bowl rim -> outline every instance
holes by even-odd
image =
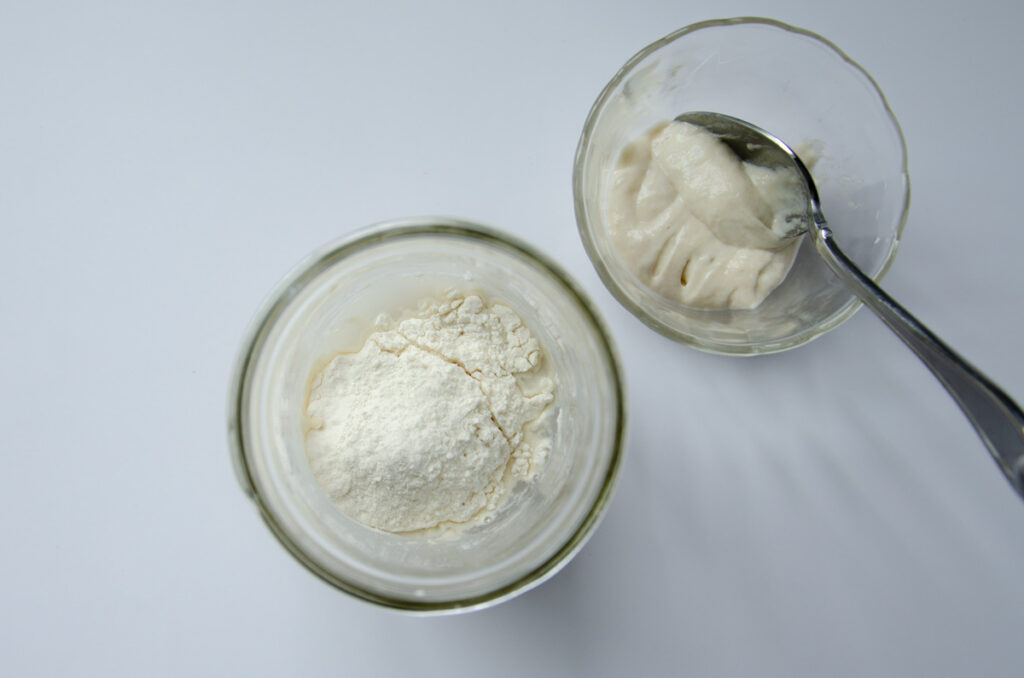
[[[586,543],[606,511],[621,468],[626,438],[625,382],[619,355],[605,323],[580,286],[553,260],[520,239],[492,227],[452,217],[416,217],[380,222],[321,246],[306,257],[283,278],[261,304],[243,338],[229,383],[227,412],[229,452],[236,477],[243,491],[255,504],[264,522],[280,543],[297,561],[326,583],[363,601],[391,609],[420,614],[441,614],[471,611],[491,606],[532,589],[556,574]],[[303,550],[290,535],[260,492],[250,460],[248,448],[250,387],[256,358],[265,346],[269,332],[298,292],[329,267],[362,249],[392,240],[423,235],[437,235],[453,238],[466,238],[500,248],[539,266],[541,271],[563,287],[576,304],[591,327],[608,362],[615,405],[615,428],[611,441],[612,449],[602,483],[587,514],[566,541],[544,561],[518,579],[490,592],[452,600],[427,602],[380,594],[334,574]]]
[[[831,331],[849,319],[863,305],[855,295],[827,318],[790,338],[762,343],[719,343],[682,330],[654,317],[627,295],[599,255],[583,198],[583,164],[597,118],[615,89],[646,58],[663,47],[691,33],[706,29],[738,25],[763,25],[816,40],[832,50],[840,59],[860,73],[873,89],[895,131],[900,144],[901,174],[904,180],[903,206],[893,240],[878,272],[871,277],[877,284],[882,280],[893,264],[907,222],[911,199],[911,184],[908,169],[908,151],[902,128],[884,93],[872,75],[830,40],[815,32],[766,17],[741,16],[728,18],[705,20],[687,25],[645,46],[626,61],[604,87],[589,110],[575,153],[573,168],[573,200],[577,227],[587,255],[605,286],[621,305],[650,328],[671,339],[709,353],[734,356],[749,356],[776,353],[801,346]]]

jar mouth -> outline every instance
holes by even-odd
[[[899,170],[905,183],[902,208],[894,228],[891,243],[872,279],[879,283],[892,267],[907,221],[911,196],[906,143],[901,126],[881,88],[871,74],[830,40],[815,32],[766,17],[743,16],[702,21],[690,24],[646,45],[626,61],[603,88],[588,112],[575,152],[573,171],[573,188],[574,208],[578,231],[588,257],[605,286],[622,306],[653,330],[673,340],[710,353],[739,356],[775,353],[798,347],[836,328],[850,318],[861,306],[861,302],[853,295],[837,310],[799,333],[780,340],[727,343],[705,337],[664,320],[627,292],[616,274],[603,259],[597,241],[600,236],[590,216],[593,207],[587,204],[585,185],[585,167],[590,159],[589,153],[600,117],[620,86],[655,54],[665,47],[688,35],[709,29],[748,25],[775,28],[816,42],[825,47],[864,80],[882,108],[899,144],[900,165]],[[651,299],[658,294],[650,291]]]
[[[617,353],[602,319],[580,288],[555,262],[520,240],[490,227],[450,217],[420,217],[379,223],[319,248],[292,270],[267,298],[248,329],[235,362],[228,395],[229,448],[236,477],[244,492],[256,505],[263,520],[284,548],[303,565],[325,582],[361,600],[392,609],[425,614],[440,614],[475,610],[491,606],[537,586],[558,572],[585,543],[604,514],[620,468],[625,438],[625,414],[623,378]],[[386,594],[339,575],[298,542],[279,506],[265,495],[259,462],[253,456],[253,422],[249,420],[256,360],[267,347],[269,335],[295,298],[324,271],[356,253],[392,240],[423,236],[436,236],[483,244],[527,261],[556,283],[587,323],[594,339],[600,346],[611,382],[615,421],[610,450],[601,453],[606,462],[603,479],[583,519],[569,537],[541,563],[516,580],[486,592],[447,600],[418,600],[415,595],[403,596]]]

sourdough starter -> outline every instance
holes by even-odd
[[[786,277],[801,241],[780,236],[789,229],[780,216],[805,209],[800,177],[791,171],[761,167],[743,162],[711,133],[695,125],[674,121],[657,125],[624,149],[613,175],[607,208],[612,239],[625,265],[648,287],[667,298],[692,307],[743,309],[755,308]]]

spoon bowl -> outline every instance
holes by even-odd
[[[704,111],[692,111],[677,116],[674,120],[701,127],[715,135],[722,142],[742,161],[771,169],[795,172],[800,178],[799,184],[804,188],[806,198],[804,202],[810,206],[810,210],[784,215],[784,222],[790,229],[776,234],[782,237],[798,237],[811,230],[816,222],[816,216],[821,214],[820,199],[813,179],[807,167],[793,149],[780,139],[762,128],[739,118],[719,113]]]
[[[756,125],[735,117],[707,111],[695,111],[676,116],[676,120],[701,127],[715,135],[743,161],[770,168],[793,172],[801,177],[807,206],[802,214],[786,215],[785,223],[792,228],[784,236],[795,237],[810,232],[816,250],[839,280],[884,322],[925,363],[954,399],[971,422],[994,459],[1018,494],[1024,499],[1024,414],[1016,403],[989,379],[950,348],[861,271],[840,249],[826,221],[814,181],[806,166],[793,149],[780,139]]]

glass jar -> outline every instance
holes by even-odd
[[[230,444],[239,481],[276,537],[299,561],[326,582],[361,599],[392,608],[422,612],[442,612],[483,608],[528,590],[556,573],[581,547],[605,510],[622,457],[625,419],[621,371],[608,334],[590,302],[559,267],[524,243],[485,227],[453,219],[420,219],[386,223],[329,245],[311,255],[281,283],[260,312],[244,342],[235,369],[229,403]],[[450,288],[511,306],[542,344],[555,381],[556,432],[550,456],[534,481],[519,484],[491,522],[465,527],[452,534],[383,532],[363,525],[344,514],[319,487],[306,460],[302,417],[312,375],[339,351],[358,351],[379,313],[413,306]]]
[[[802,146],[818,159],[812,171],[821,199],[822,207],[839,244],[864,273],[879,281],[892,263],[906,218],[909,199],[906,146],[899,126],[881,90],[867,72],[829,41],[811,32],[768,19],[740,18],[695,23],[652,43],[628,60],[601,92],[587,118],[577,150],[573,183],[577,225],[588,255],[607,287],[628,310],[654,329],[671,338],[710,352],[729,354],[767,353],[796,347],[838,326],[859,308],[859,302],[829,270],[810,243],[803,243],[788,277],[757,307],[746,311],[691,308],[652,291],[621,261],[610,235],[605,208],[610,178],[623,148],[656,124],[690,111],[711,111],[732,115],[762,127],[800,151]]]

